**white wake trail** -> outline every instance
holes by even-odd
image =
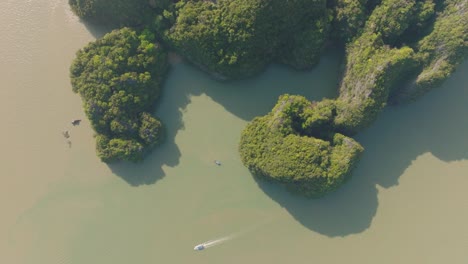
[[[203,243],[204,247],[207,248],[222,244],[223,243],[234,238],[234,235],[230,235],[232,236],[229,236],[213,240],[208,241]]]
[[[194,249],[196,250],[200,250],[208,248],[219,245],[237,237],[246,235],[247,234],[252,232],[268,223],[272,221],[272,219],[268,219],[252,226],[251,227],[239,232],[214,240],[210,240],[201,244],[197,245]],[[201,246],[201,249],[197,249],[198,246]]]

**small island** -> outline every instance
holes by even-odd
[[[123,160],[140,161],[162,140],[163,128],[159,120],[151,114],[168,69],[167,51],[176,52],[218,80],[235,80],[257,75],[270,63],[284,64],[299,70],[311,69],[317,64],[324,49],[332,46],[346,51],[338,98],[312,102],[299,95],[283,95],[269,114],[254,119],[242,133],[239,148],[242,162],[254,175],[284,184],[289,189],[308,197],[320,197],[338,188],[349,176],[364,149],[352,136],[372,124],[386,105],[404,103],[415,99],[443,82],[468,55],[468,0],[332,0],[221,0],[213,1],[191,0],[69,0],[72,10],[81,18],[97,23],[106,24],[116,29],[79,51],[71,67],[72,89],[81,95],[86,113],[96,133],[97,154],[105,163]]]
[[[97,149],[98,156],[105,162],[121,160],[137,161],[142,160],[145,154],[161,141],[163,128],[161,122],[149,113],[159,95],[160,87],[168,67],[166,52],[158,45],[154,43],[154,35],[148,31],[137,34],[133,29],[123,28],[111,32],[95,42],[91,43],[78,53],[71,67],[71,78],[73,90],[81,95],[86,113],[96,133]]]
[[[265,116],[255,118],[243,131],[239,148],[242,161],[254,175],[273,179],[286,185],[292,190],[300,193],[309,197],[319,197],[337,188],[348,176],[363,150],[362,146],[353,139],[334,130],[333,121],[336,114],[336,106],[332,100],[325,100],[314,104],[301,96],[283,95],[270,113]]]

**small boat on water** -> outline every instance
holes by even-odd
[[[74,126],[80,125],[81,119],[76,119],[72,121],[71,124]]]
[[[216,165],[220,166],[221,164],[222,163],[218,160],[216,160],[214,161]]]
[[[203,244],[196,245],[194,248],[195,251],[200,251],[204,249],[205,249],[205,245],[202,243]]]

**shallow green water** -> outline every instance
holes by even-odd
[[[87,121],[76,127],[69,125],[71,119],[84,117],[79,97],[71,92],[67,69],[76,51],[101,32],[86,27],[70,13],[66,1],[10,1],[0,2],[0,51],[3,87],[0,91],[0,117],[3,123],[0,140],[1,174],[0,195],[0,262],[24,264],[85,263],[115,264],[126,263],[355,263],[466,263],[466,250],[468,243],[468,200],[464,186],[468,185],[468,90],[467,63],[442,87],[413,104],[387,109],[375,124],[356,137],[367,149],[349,184],[321,200],[306,200],[289,195],[280,188],[254,180],[240,162],[237,149],[240,132],[248,121],[269,111],[281,93],[303,94],[315,100],[336,95],[339,66],[339,56],[328,53],[314,71],[298,73],[274,65],[258,78],[232,83],[218,83],[182,61],[173,65],[156,113],[167,127],[168,141],[142,164],[106,166],[95,157],[92,132]],[[201,252],[192,251],[195,244],[232,235],[230,240]],[[70,130],[72,145],[70,149],[60,132]],[[221,167],[214,164],[215,158],[222,162]]]

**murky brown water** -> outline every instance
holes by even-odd
[[[0,168],[0,263],[24,264],[87,263],[113,264],[144,263],[401,263],[468,263],[468,197],[465,190],[468,183],[468,63],[464,64],[444,86],[413,104],[386,110],[373,126],[357,137],[367,150],[351,181],[337,192],[323,199],[310,201],[291,196],[275,186],[255,181],[241,164],[237,151],[240,130],[255,116],[267,113],[281,93],[305,94],[310,100],[334,96],[339,66],[338,56],[329,54],[313,72],[297,73],[278,67],[272,67],[259,77],[251,80],[224,84],[210,80],[206,75],[181,62],[173,65],[157,114],[168,128],[168,141],[142,164],[107,167],[95,157],[93,134],[86,119],[79,127],[72,127],[70,121],[75,118],[84,118],[80,98],[71,92],[68,76],[68,68],[75,52],[102,32],[82,24],[70,11],[65,0],[2,0],[0,4],[0,53],[2,85],[0,92],[0,157],[2,161]],[[232,239],[201,252],[191,250],[197,243],[233,235]],[[72,144],[70,149],[61,133],[69,129]],[[222,160],[222,167],[213,163],[214,159]]]

